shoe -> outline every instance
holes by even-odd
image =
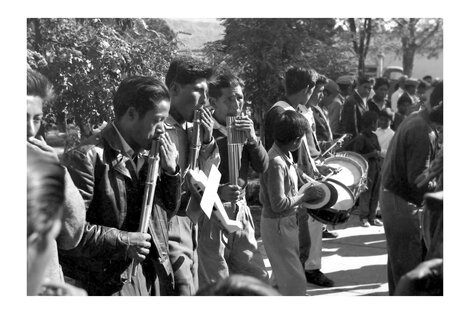
[[[375,219],[369,223],[371,224],[369,225],[379,226],[383,226],[383,221],[382,223],[379,219]]]
[[[360,221],[362,226],[365,227],[369,227],[371,226],[368,220],[366,219],[361,219]]]
[[[331,232],[326,229],[324,230],[323,230],[322,234],[322,238],[336,238],[338,237],[338,233],[336,232],[331,231],[333,232]]]
[[[334,282],[330,279],[325,276],[319,269],[315,270],[311,270],[305,271],[306,278],[307,282],[318,285],[318,286],[327,287],[332,287],[334,286]]]

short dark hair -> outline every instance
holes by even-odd
[[[363,113],[362,120],[361,119],[362,125],[365,129],[366,128],[376,123],[378,119],[378,113],[374,111],[367,111]]]
[[[62,208],[64,200],[64,180],[65,170],[54,158],[39,152],[27,145],[27,234],[28,238],[32,233],[37,233],[41,235],[47,234],[52,228],[53,224],[56,219],[61,218]]]
[[[240,86],[243,90],[244,86],[244,82],[238,77],[231,73],[227,72],[226,73],[222,73],[217,76],[214,80],[210,81],[208,85],[209,89],[209,96],[218,99],[222,94],[221,90],[225,88],[228,88]]]
[[[381,110],[380,112],[379,110],[378,119],[383,118],[387,119],[391,121],[393,117],[393,116],[390,112],[390,114],[385,111],[386,110]]]
[[[171,62],[165,79],[165,83],[168,88],[170,88],[172,84],[177,83],[181,85],[185,85],[194,83],[197,79],[204,78],[209,80],[213,74],[213,71],[208,64],[198,59],[188,56],[180,56]]]
[[[385,85],[388,87],[389,87],[389,83],[388,79],[383,77],[380,77],[376,79],[375,82],[373,89],[376,90],[382,86]]]
[[[168,88],[158,79],[150,77],[138,76],[127,78],[121,82],[114,96],[113,105],[116,118],[122,117],[128,109],[130,107],[134,107],[137,111],[141,118],[148,111],[154,108],[155,105],[162,100],[169,100],[170,98]]]
[[[289,95],[294,94],[307,87],[310,89],[315,87],[318,78],[318,74],[315,70],[306,68],[293,66],[289,68],[286,72],[285,79],[285,84],[286,94]]]
[[[284,111],[275,124],[274,137],[276,141],[282,144],[287,144],[292,142],[298,138],[303,136],[309,131],[310,127],[308,120],[304,116],[297,112],[292,110]]]
[[[52,100],[54,97],[54,92],[53,87],[50,81],[41,73],[30,68],[27,68],[27,96],[37,96],[41,98],[45,102]]]
[[[360,85],[368,83],[373,84],[374,82],[375,81],[371,78],[367,76],[360,76],[359,78],[358,76],[357,82],[357,86],[361,86]]]
[[[432,80],[432,76],[430,75],[426,75],[422,78],[423,80],[430,79]]]

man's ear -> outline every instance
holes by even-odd
[[[216,99],[213,97],[209,97],[209,103],[211,107],[215,109],[216,107]]]
[[[130,120],[134,120],[139,118],[139,115],[137,111],[134,106],[130,106],[127,110],[125,114],[126,115],[127,115]]]
[[[169,88],[170,94],[172,96],[177,96],[179,93],[181,88],[180,84],[179,84],[175,82],[171,83],[171,84]]]
[[[34,232],[28,236],[27,239],[27,246],[29,247],[33,247],[31,246],[37,245],[41,238],[37,232]]]
[[[36,232],[31,233],[27,238],[27,244],[28,250],[31,249],[30,251],[44,251],[47,246],[47,242],[43,235],[40,234]]]

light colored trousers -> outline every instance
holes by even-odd
[[[241,221],[243,229],[227,235],[226,242],[222,237],[222,229],[219,223],[213,219],[208,219],[204,216],[199,224],[199,234],[198,247],[199,265],[198,272],[200,289],[206,285],[227,277],[231,274],[238,274],[251,276],[257,278],[268,284],[269,279],[261,253],[259,252],[255,234],[254,224],[250,209],[247,205],[245,199],[238,201],[238,212],[235,213],[230,203],[223,203],[229,219]]]
[[[316,220],[311,217],[304,208],[299,208],[297,213],[299,226],[300,262],[304,264],[305,270],[312,270],[321,269],[322,245],[322,232],[323,224]]]
[[[261,217],[261,235],[267,255],[273,271],[273,275],[280,293],[285,296],[304,296],[306,293],[306,278],[299,256],[299,230],[297,216],[294,214],[290,216],[279,218],[269,218]]]

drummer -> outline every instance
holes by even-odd
[[[374,132],[377,130],[378,118],[378,114],[373,111],[366,111],[362,118],[362,130],[354,142],[353,149],[356,152],[362,155],[368,162],[368,168],[367,189],[360,194],[359,201],[359,207],[360,211],[359,215],[361,224],[364,227],[368,227],[372,225],[377,226],[383,226],[382,222],[376,218],[378,204],[380,181],[380,175],[382,159],[380,145],[377,136]]]
[[[292,110],[285,110],[274,124],[274,137],[275,141],[268,153],[269,159],[268,170],[262,174],[260,182],[260,200],[262,204],[261,229],[261,235],[268,258],[272,267],[274,277],[273,284],[277,286],[281,295],[303,296],[306,292],[306,276],[300,259],[299,236],[299,226],[296,215],[299,205],[304,202],[324,197],[324,191],[317,185],[312,185],[302,194],[298,194],[298,175],[293,157],[291,152],[298,150],[303,143],[303,136],[311,129],[308,121],[300,114]]]

